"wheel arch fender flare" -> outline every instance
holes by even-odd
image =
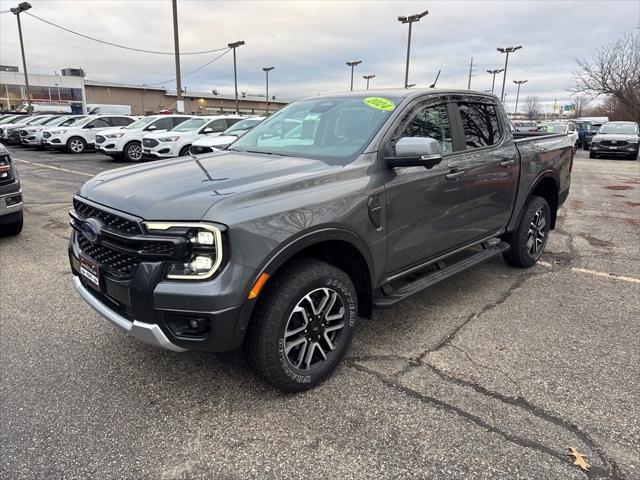
[[[555,228],[556,215],[558,206],[557,204],[557,200],[559,192],[559,186],[560,184],[557,172],[550,169],[548,169],[541,172],[537,175],[524,196],[524,199],[520,205],[517,214],[513,216],[512,220],[509,225],[509,231],[513,231],[520,222],[526,206],[533,195],[543,182],[550,180],[555,184],[555,206],[550,203],[551,215],[551,229]]]

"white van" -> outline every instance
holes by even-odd
[[[92,115],[131,115],[132,109],[130,105],[121,105],[99,104],[86,104],[87,114]]]

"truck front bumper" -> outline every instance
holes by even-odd
[[[157,324],[153,324],[143,323],[136,320],[131,321],[112,310],[99,300],[83,285],[78,276],[73,276],[73,285],[83,300],[87,303],[99,314],[115,326],[131,336],[144,343],[176,352],[183,352],[188,350],[178,346],[171,342]]]

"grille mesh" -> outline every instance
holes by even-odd
[[[84,218],[93,217],[99,219],[110,228],[117,231],[133,235],[142,233],[138,224],[134,222],[93,207],[74,198],[74,208],[76,212]]]
[[[83,253],[87,255],[102,265],[105,270],[114,275],[122,277],[131,275],[139,263],[135,257],[129,255],[114,251],[102,245],[91,244],[88,240],[81,235],[78,235],[78,242]]]
[[[153,139],[143,138],[143,146],[148,147],[154,147],[160,144],[159,143],[156,139]]]

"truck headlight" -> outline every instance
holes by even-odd
[[[191,246],[188,258],[183,260],[170,262],[166,275],[166,279],[193,280],[202,280],[210,278],[219,268],[223,260],[222,243],[222,234],[220,229],[210,224],[204,223],[173,222],[169,223],[153,222],[143,222],[149,233],[160,232],[164,235],[175,235],[188,238]]]

